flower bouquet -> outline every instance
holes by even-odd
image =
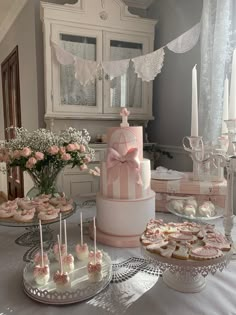
[[[39,194],[54,194],[56,191],[56,179],[58,174],[66,165],[77,166],[82,170],[87,169],[87,165],[94,157],[94,150],[90,148],[88,144],[90,140],[89,133],[85,129],[79,131],[71,127],[63,131],[56,133],[46,129],[40,129],[30,132],[24,128],[15,128],[14,126],[15,138],[4,142],[0,146],[0,162],[5,162],[6,166],[5,170],[17,166],[21,169],[29,174],[33,180]]]

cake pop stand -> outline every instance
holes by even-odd
[[[59,268],[59,262],[54,259],[52,261],[50,258],[50,277],[49,281],[46,285],[42,286],[38,286],[35,281],[33,277],[33,272],[34,264],[31,262],[27,263],[23,271],[23,289],[26,294],[32,299],[38,302],[46,304],[58,305],[62,305],[71,304],[83,301],[93,297],[107,287],[110,282],[112,278],[112,261],[107,253],[103,252],[102,272],[103,276],[101,281],[93,283],[89,281],[87,273],[87,265],[88,261],[79,261],[76,257],[74,262],[75,266],[74,271],[69,273],[69,276],[71,280],[71,288],[63,290],[58,290],[53,280],[53,275]]]
[[[193,293],[200,292],[206,285],[205,277],[209,274],[214,275],[218,270],[222,272],[224,268],[228,265],[232,256],[233,251],[231,250],[223,254],[223,256],[213,259],[197,261],[198,260],[184,260],[173,258],[169,258],[163,257],[157,254],[150,253],[146,249],[142,247],[143,255],[156,265],[163,274],[163,280],[167,286],[177,291],[187,293]]]

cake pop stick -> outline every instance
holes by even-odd
[[[94,236],[94,264],[96,264],[96,251],[97,253],[96,248],[96,230],[95,217],[93,219]]]
[[[66,256],[68,251],[67,250],[67,231],[66,224],[66,220],[64,220],[64,230],[65,244],[65,254]]]
[[[63,272],[63,266],[62,261],[61,248],[60,244],[61,244],[60,236],[58,235],[57,234],[58,243],[59,253],[59,257],[60,271],[61,275]]]
[[[41,255],[41,266],[44,267],[44,259],[43,244],[42,229],[41,220],[39,220],[39,224],[40,238]]]
[[[81,240],[81,246],[83,246],[83,224],[82,215],[82,211],[80,214],[80,226]]]
[[[60,242],[59,246],[63,245],[62,244],[62,226],[61,213],[60,214],[60,219],[59,223],[60,221],[59,226],[59,230]]]

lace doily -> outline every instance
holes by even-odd
[[[167,45],[168,49],[176,53],[184,53],[190,50],[195,46],[198,41],[200,34],[201,25],[200,22],[198,23],[190,29],[175,39],[169,43]]]
[[[156,283],[160,275],[158,270],[155,265],[151,264],[146,259],[133,257],[119,263],[113,263],[112,269],[113,275],[111,285],[106,289],[102,292],[97,295],[91,300],[86,303],[97,307],[101,307],[112,314],[122,314],[139,298],[146,292],[152,288]]]
[[[73,64],[74,62],[74,56],[69,52],[65,50],[56,44],[52,42],[51,44],[54,49],[54,52],[57,60],[60,64],[65,65]]]
[[[132,60],[134,64],[135,71],[139,78],[140,78],[144,81],[148,82],[154,80],[154,79],[161,71],[163,64],[165,52],[164,53],[164,48],[161,48],[151,53],[138,57],[132,59]]]
[[[75,68],[75,78],[79,81],[82,86],[86,86],[89,82],[93,82],[97,73],[99,66],[96,61],[86,60],[77,57],[74,58],[75,62],[74,64]]]
[[[102,66],[104,70],[105,73],[109,75],[109,76],[114,78],[117,77],[124,75],[127,71],[129,66],[130,60],[131,59],[126,59],[124,60],[110,61],[102,62]]]

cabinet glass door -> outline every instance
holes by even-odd
[[[132,113],[143,113],[145,110],[143,104],[147,91],[145,91],[145,85],[135,72],[134,67],[132,62],[130,62],[127,72],[123,75],[115,78],[105,75],[105,94],[106,98],[105,105],[105,112],[112,113],[119,112],[121,107],[126,107],[130,108]],[[148,52],[148,43],[144,37],[112,33],[106,33],[104,37],[106,42],[105,47],[105,60],[117,60],[132,59]]]
[[[81,85],[80,81],[77,79],[75,77],[74,65],[60,65],[60,96],[62,105],[75,105],[92,106],[96,106],[96,81],[90,83],[85,86]],[[80,36],[65,34],[60,34],[60,42],[61,46],[65,51],[69,52],[75,56],[83,59],[84,60],[89,60],[96,61],[96,38],[89,37],[85,36]]]
[[[60,111],[82,112],[86,113],[98,112],[96,113],[102,112],[102,80],[97,80],[97,78],[85,85],[80,82],[80,75],[84,76],[87,70],[86,65],[86,60],[101,62],[102,46],[102,33],[99,31],[93,31],[81,28],[72,28],[68,26],[61,28],[54,26],[54,30],[53,34],[56,39],[56,43],[66,52],[72,54],[75,58],[77,57],[81,58],[82,66],[79,67],[84,69],[75,78],[75,70],[76,68],[74,64],[63,65],[58,63],[54,66],[53,71],[54,81],[53,90],[54,106]]]

